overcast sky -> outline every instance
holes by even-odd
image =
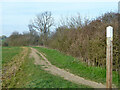
[[[94,0],[91,2],[88,0],[85,1],[87,2],[74,2],[77,0],[75,0],[71,2],[53,2],[49,2],[45,0],[47,2],[33,2],[27,1],[25,2],[22,0],[22,2],[15,2],[15,0],[9,1],[9,2],[6,0],[5,1],[0,3],[1,13],[0,15],[1,17],[0,21],[2,21],[2,23],[0,23],[0,27],[2,27],[2,35],[6,35],[8,36],[14,31],[19,31],[21,34],[24,31],[28,31],[28,25],[30,22],[30,20],[34,18],[36,14],[38,14],[45,11],[51,11],[54,18],[56,22],[57,23],[62,15],[62,17],[67,16],[73,16],[77,14],[79,12],[82,17],[86,17],[91,19],[101,15],[104,13],[112,11],[117,12],[118,8],[118,2],[114,0],[115,1],[107,2],[109,1],[103,2],[95,2]]]

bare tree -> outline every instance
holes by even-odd
[[[29,29],[34,29],[32,30],[40,31],[41,35],[43,38],[43,42],[47,41],[48,36],[50,32],[50,29],[53,24],[54,21],[52,16],[51,12],[47,12],[46,10],[46,12],[38,14],[34,20],[30,26],[29,24]]]
[[[60,20],[59,27],[60,27],[63,26],[61,27],[74,29],[82,28],[83,27],[82,20],[82,19],[79,13],[75,16],[67,17],[63,18],[62,16]]]

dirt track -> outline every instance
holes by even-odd
[[[30,55],[31,56],[35,59],[35,64],[37,65],[41,65],[43,69],[50,72],[51,74],[56,75],[62,77],[67,80],[73,82],[77,84],[81,84],[89,86],[95,88],[105,88],[105,84],[104,86],[103,84],[88,80],[87,80],[83,78],[78,76],[66,71],[63,69],[61,69],[53,65],[49,62],[45,56],[46,55],[44,55],[36,50],[36,49],[31,48],[31,52],[32,51]],[[39,53],[40,55],[41,56],[38,55]]]
[[[2,86],[5,87],[7,86],[4,86],[8,84],[9,86],[8,82],[9,84],[9,78],[10,80],[13,75],[15,76],[15,75],[18,69],[19,71],[20,67],[22,64],[24,60],[24,59],[28,52],[28,48],[24,47],[22,47],[23,49],[23,51],[17,55],[15,56],[13,61],[8,63],[6,67],[5,65],[2,71]],[[5,85],[4,83],[5,81]]]

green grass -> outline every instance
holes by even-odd
[[[18,47],[2,47],[2,64],[6,64],[11,61],[12,61],[12,59],[15,55],[19,54],[22,50],[22,48]]]
[[[45,53],[47,58],[52,64],[57,66],[58,67],[63,68],[67,70],[70,70],[68,71],[77,75],[85,78],[91,80],[98,82],[100,82],[104,84],[106,83],[106,69],[98,67],[94,67],[90,66],[89,67],[85,64],[81,62],[79,62],[81,61],[71,56],[66,55],[56,50],[44,48],[38,47],[33,47],[36,49],[41,52]],[[117,72],[113,72],[113,83],[118,86],[118,76]]]
[[[15,76],[11,78],[10,82],[9,83],[9,88],[89,88],[88,86],[80,85],[78,85],[63,79],[63,78],[56,76],[54,76],[43,70],[42,70],[40,65],[35,65],[34,63],[34,59],[30,58],[32,59],[28,58],[30,56],[27,56],[24,61],[24,62]]]

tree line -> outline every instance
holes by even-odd
[[[80,15],[74,16],[67,18],[62,19],[61,18],[60,23],[56,28],[56,30],[52,33],[50,32],[52,26],[53,28],[54,24],[54,19],[52,16],[51,12],[45,12],[38,14],[34,20],[28,25],[29,30],[30,31],[22,34],[17,33],[19,32],[13,32],[10,37],[9,37],[4,41],[3,46],[32,46],[41,45],[55,49],[57,49],[62,52],[75,57],[79,58],[88,65],[103,67],[107,66],[106,65],[106,27],[110,25],[114,28],[114,32],[113,49],[113,70],[117,71],[119,66],[118,59],[119,53],[118,49],[119,45],[118,40],[119,40],[118,35],[118,15],[120,14],[112,12],[106,13],[98,17],[93,20],[90,20],[85,18],[84,21],[82,20]]]

